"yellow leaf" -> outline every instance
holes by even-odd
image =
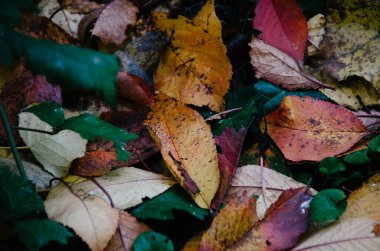
[[[376,173],[358,189],[351,193],[348,199],[348,204],[347,209],[341,217],[341,220],[349,219],[350,218],[354,218],[365,217],[373,219],[380,222],[380,173]]]
[[[255,198],[251,199],[246,196],[239,203],[237,198],[231,200],[227,206],[223,208],[220,212],[214,219],[210,227],[203,235],[200,245],[200,250],[210,250],[219,251],[225,250],[230,247],[240,239],[258,222],[258,218],[256,214]]]
[[[219,183],[219,174],[216,148],[210,128],[199,113],[193,110],[180,102],[161,94],[157,96],[151,112],[145,122],[153,138],[161,150],[161,153],[168,167],[174,176],[187,191],[191,194],[198,205],[203,208],[208,208],[217,190]]]
[[[155,75],[155,86],[158,91],[176,99],[184,103],[200,106],[208,106],[215,111],[221,111],[224,107],[224,101],[223,97],[227,92],[229,88],[229,82],[232,76],[232,68],[226,53],[226,49],[221,39],[221,24],[215,13],[214,0],[209,0],[192,21],[180,15],[177,19],[168,19],[165,13],[155,13],[154,18],[157,27],[167,33],[171,40],[169,45],[161,59]]]

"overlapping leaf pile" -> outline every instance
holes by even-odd
[[[27,163],[27,177],[20,177],[6,169],[16,169],[8,159],[0,164],[0,233],[6,235],[0,239],[0,246],[10,249],[22,246],[29,250],[47,249],[108,250],[380,250],[379,174],[380,146],[379,86],[380,63],[379,36],[380,4],[376,1],[322,1],[268,0],[231,2],[215,1],[163,1],[157,9],[154,1],[113,0],[102,3],[88,1],[40,1],[41,17],[34,16],[32,0],[0,3],[0,73],[2,126],[0,130],[1,158],[13,156],[18,164]],[[21,158],[9,149],[15,142],[22,153]],[[37,174],[35,164],[39,165],[48,175]],[[46,194],[43,201],[36,192],[35,187]],[[46,177],[58,179],[47,184]],[[83,49],[83,45],[97,50]],[[10,19],[8,10],[15,14]]]

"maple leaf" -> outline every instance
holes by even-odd
[[[344,108],[325,101],[317,100],[310,97],[286,96],[278,109],[266,116],[266,120],[268,133],[283,153],[286,158],[292,161],[300,161],[305,160],[316,161],[320,161],[326,157],[335,156],[348,150],[362,138],[368,134],[364,126],[354,113]],[[304,112],[307,108],[307,113]]]
[[[157,96],[152,108],[152,112],[148,114],[147,120],[145,122],[153,138],[159,147],[164,160],[172,174],[189,193],[193,196],[196,203],[203,208],[208,208],[217,190],[219,183],[219,174],[216,148],[210,128],[198,112],[177,101],[162,94]]]
[[[250,55],[251,59],[251,63],[255,70],[255,74],[257,78],[263,78],[285,89],[291,90],[300,89],[316,89],[322,87],[332,87],[327,86],[311,75],[298,65],[295,60],[285,53],[267,44],[261,40],[253,37],[249,45],[251,48]]]
[[[79,30],[80,38],[83,39],[83,34],[91,24],[93,27],[91,31],[91,35],[94,35],[100,38],[101,41],[105,43],[112,43],[117,45],[121,45],[126,38],[125,32],[126,32],[128,26],[136,24],[137,18],[138,8],[134,4],[129,1],[123,0],[114,0],[109,3],[103,7],[96,10],[90,13],[83,18],[80,23],[78,28]],[[94,24],[93,23],[96,20]]]
[[[266,43],[286,53],[298,61],[302,61],[304,56],[304,52],[307,40],[307,23],[302,11],[297,4],[295,0],[260,0],[255,8],[254,28],[262,32],[259,37]]]
[[[227,92],[229,88],[229,82],[232,76],[232,68],[226,53],[226,49],[221,39],[221,24],[215,13],[214,6],[214,0],[209,0],[195,17],[192,21],[180,15],[177,19],[168,19],[165,13],[155,13],[154,18],[157,27],[167,33],[171,40],[169,45],[161,59],[155,75],[154,81],[156,90],[187,104],[191,104],[199,106],[207,106],[216,111],[220,111],[224,109],[224,101],[223,97]]]

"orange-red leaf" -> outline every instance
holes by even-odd
[[[295,0],[260,0],[257,5],[255,11],[254,28],[261,31],[260,38],[267,43],[286,53],[298,61],[302,61],[304,56],[304,50],[306,45],[308,29],[306,19],[303,14],[302,11],[297,4]]]
[[[199,113],[183,104],[160,93],[152,107],[152,111],[145,122],[153,138],[159,147],[164,160],[172,173],[180,183],[193,197],[195,201],[200,207],[209,208],[212,200],[218,188],[219,182],[219,174],[216,148],[210,128]]]
[[[287,96],[282,102],[280,107],[266,117],[266,120],[268,133],[283,153],[286,158],[293,161],[301,161],[305,160],[314,161],[319,161],[327,157],[335,156],[348,150],[368,133],[360,120],[356,117],[354,113],[340,106],[328,102],[315,99],[309,97]]]
[[[166,14],[162,13],[155,13],[154,18],[157,27],[167,33],[171,40],[169,45],[161,59],[155,75],[155,84],[156,90],[187,104],[191,104],[199,106],[208,106],[215,111],[221,111],[224,107],[224,101],[223,97],[227,92],[229,88],[229,82],[232,76],[232,68],[226,53],[226,48],[221,39],[221,24],[215,13],[214,0],[209,0],[192,21],[180,15],[177,19],[168,19]]]

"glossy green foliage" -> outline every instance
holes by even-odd
[[[11,222],[17,219],[31,215],[37,212],[42,212],[44,209],[43,201],[37,193],[34,184],[30,181],[23,178],[3,167],[0,167],[0,218],[6,221]]]
[[[380,153],[380,135],[377,136],[370,141],[369,146],[370,150],[374,152]]]
[[[334,157],[328,157],[324,159],[319,163],[319,170],[321,174],[327,175],[347,170],[343,162],[340,158]]]
[[[184,190],[179,186],[174,186],[160,195],[157,196],[150,200],[143,202],[142,204],[132,211],[132,215],[140,219],[144,220],[148,219],[165,220],[169,220],[174,219],[173,211],[184,211],[201,220],[202,220],[209,214],[207,210],[198,207]]]
[[[166,236],[156,232],[152,231],[146,231],[148,232],[141,233],[135,240],[133,244],[133,250],[144,251],[174,251],[174,247],[172,241],[166,237]]]
[[[28,220],[16,221],[15,225],[17,233],[18,232],[20,240],[24,243],[28,250],[33,251],[37,251],[47,244],[51,241],[56,241],[62,244],[67,244],[67,238],[74,236],[71,232],[61,225],[56,222],[46,219],[40,219],[34,218]]]
[[[39,104],[23,110],[22,112],[28,112],[32,113],[38,117],[43,121],[54,127],[58,126],[64,123],[64,115],[63,110],[61,104],[54,102],[44,102]]]
[[[372,160],[372,159],[368,157],[368,148],[353,152],[349,154],[344,157],[344,161],[347,163],[355,165],[362,165],[370,163]]]
[[[342,190],[336,189],[327,189],[319,192],[313,199],[310,205],[310,218],[312,223],[320,223],[331,222],[336,220],[342,215],[345,210],[347,206],[346,196]]]
[[[125,144],[131,140],[136,139],[137,135],[129,133],[123,129],[112,125],[106,122],[91,114],[85,113],[78,116],[67,119],[64,123],[59,129],[68,129],[79,133],[84,139],[91,140],[97,137],[101,137],[107,140],[111,140],[114,144],[117,151],[118,160],[122,160],[127,161],[129,157],[129,153],[125,149]]]

